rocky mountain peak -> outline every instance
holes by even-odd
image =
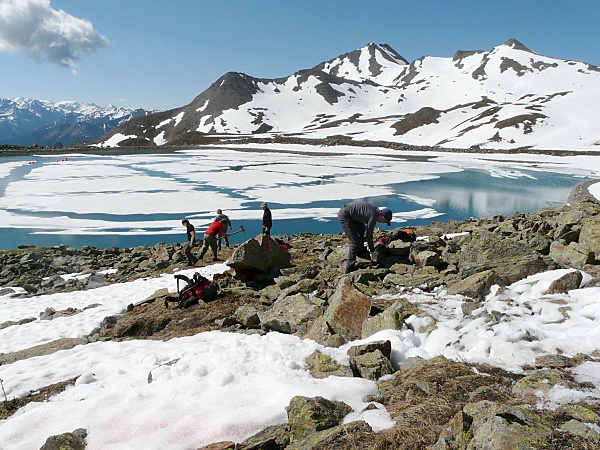
[[[370,43],[361,48],[345,54],[333,59],[322,63],[315,67],[315,69],[343,78],[359,81],[371,80],[377,82],[378,77],[396,67],[401,67],[407,65],[408,61],[387,44],[378,44]]]
[[[519,41],[517,39],[511,38],[502,45],[510,47],[516,50],[527,51],[525,52],[535,53]]]

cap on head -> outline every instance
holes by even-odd
[[[383,208],[381,211],[382,216],[384,217],[387,224],[389,227],[391,224],[392,216],[392,212],[391,210],[387,208]]]
[[[267,207],[268,207],[268,203],[264,202],[265,203],[262,203],[261,207],[264,207],[262,208]]]
[[[222,212],[222,210],[221,209],[217,209],[216,212],[217,214],[221,214]]]

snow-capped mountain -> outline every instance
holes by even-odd
[[[301,70],[286,78],[260,79],[241,73],[230,72],[224,75],[186,106],[126,122],[100,139],[99,145],[113,146],[140,145],[158,145],[200,142],[206,135],[278,135],[317,138],[340,136],[357,140],[383,140],[415,145],[460,148],[600,149],[600,68],[586,63],[541,56],[513,39],[488,51],[458,51],[451,57],[423,57],[409,63],[388,45],[371,44],[306,70]]]
[[[31,145],[54,145],[59,142],[66,145],[79,141],[90,141],[98,138],[124,122],[136,117],[156,112],[141,109],[121,108],[112,106],[100,107],[94,104],[79,103],[72,101],[65,101],[54,103],[48,101],[19,98],[13,99],[0,99],[0,144]]]

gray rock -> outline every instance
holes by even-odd
[[[338,363],[329,356],[317,350],[315,351],[305,358],[306,367],[314,378],[322,379],[330,376],[353,377],[353,371],[349,366],[345,366]]]
[[[40,450],[85,450],[86,444],[87,430],[81,428],[68,433],[64,433],[59,435],[51,436],[46,440],[45,444],[40,447]]]
[[[481,272],[495,268],[501,285],[507,285],[531,275],[546,269],[547,265],[539,253],[522,242],[509,238],[504,238],[496,234],[484,231],[472,232],[470,236],[462,243],[458,265],[461,277],[465,278],[477,272]]]
[[[562,294],[566,293],[571,290],[580,289],[583,278],[583,274],[579,271],[571,271],[564,275],[558,279],[553,281],[547,290],[545,294]]]
[[[394,369],[390,360],[377,348],[375,351],[355,356],[356,357],[351,358],[351,366],[361,378],[363,378],[375,381],[386,375],[390,375],[394,373]]]
[[[352,411],[351,407],[344,403],[339,401],[331,401],[319,396],[310,398],[301,396],[294,396],[286,408],[288,417],[288,421],[293,438],[292,442],[304,439],[313,433],[331,428],[341,424],[345,416]]]
[[[363,323],[362,328],[362,338],[365,338],[383,330],[389,329],[394,330],[401,330],[403,326],[404,322],[399,311],[392,308],[390,308],[372,317],[368,317]]]
[[[240,324],[245,328],[260,328],[260,322],[259,313],[265,311],[266,307],[257,305],[249,304],[244,304],[239,307],[234,313],[232,317],[236,322]]]
[[[234,445],[230,447],[223,447],[221,450],[229,449],[234,450],[274,450],[287,448],[291,440],[291,433],[287,424],[279,425],[270,426],[245,440],[239,444],[230,443]],[[207,447],[206,450],[210,450]]]
[[[364,321],[369,315],[372,304],[370,297],[367,296],[359,291],[353,286],[348,277],[342,277],[339,282],[336,290],[329,300],[329,306],[324,315],[326,321],[336,334],[341,334],[346,340],[354,340],[359,338],[362,334],[362,325]]]
[[[572,268],[583,269],[585,265],[594,263],[594,254],[583,246],[573,242],[567,245],[559,241],[555,241],[551,243],[549,255],[553,261],[561,267],[566,268]]]
[[[448,424],[431,450],[487,449],[492,450],[528,450],[546,447],[546,438],[550,435],[551,427],[538,414],[523,406],[508,406],[489,401],[481,401],[465,405],[462,411],[456,414],[452,421]]]
[[[310,325],[318,317],[322,315],[321,310],[313,303],[309,299],[305,294],[299,293],[294,295],[278,299],[269,310],[258,313],[262,329],[266,331],[277,331],[302,335],[306,334]]]
[[[267,235],[260,235],[255,238],[250,239],[236,248],[230,259],[228,265],[236,270],[236,276],[245,277],[251,277],[260,274],[265,274],[270,275],[274,278],[279,275],[280,269],[291,266],[291,257],[289,252],[283,248]]]
[[[307,438],[300,440],[296,440],[284,450],[300,450],[327,449],[340,449],[347,448],[344,439],[356,435],[364,437],[367,436],[369,444],[373,442],[374,433],[372,428],[365,422],[361,420],[339,425],[322,431],[311,434]]]
[[[493,285],[501,283],[501,279],[497,274],[495,270],[491,269],[476,273],[465,278],[448,285],[447,290],[449,294],[454,295],[458,294],[472,298],[476,300],[484,300],[486,296],[490,293],[490,290]]]

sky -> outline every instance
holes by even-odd
[[[305,358],[316,349],[349,367],[347,351],[351,346],[388,339],[392,345],[391,361],[396,370],[410,357],[430,358],[441,355],[456,361],[484,363],[522,374],[526,365],[533,366],[536,356],[560,353],[568,357],[600,351],[600,320],[599,287],[585,287],[592,277],[585,273],[580,287],[565,294],[545,294],[552,281],[575,269],[559,269],[531,276],[502,289],[495,285],[473,317],[463,315],[461,305],[466,299],[459,295],[449,295],[442,287],[433,292],[401,291],[387,298],[402,298],[418,305],[430,315],[410,316],[401,330],[385,330],[337,348],[324,347],[311,340],[274,332],[261,335],[214,331],[165,341],[143,340],[97,342],[0,366],[0,378],[8,399],[26,397],[31,391],[76,377],[74,385],[45,402],[33,402],[0,423],[0,449],[25,450],[40,448],[49,436],[84,428],[88,433],[86,450],[129,450],[134,448],[184,450],[220,441],[240,442],[267,427],[288,422],[285,408],[295,395],[318,396],[348,404],[353,410],[343,421],[365,420],[376,431],[392,427],[394,423],[383,404],[373,402],[374,409],[366,410],[365,397],[378,392],[375,382],[364,379],[332,376],[316,380],[305,368]],[[120,314],[127,305],[146,298],[159,289],[177,292],[174,274],[80,291],[37,296],[26,300],[13,295],[24,291],[21,287],[0,297],[0,323],[35,317],[49,307],[59,311],[70,307],[80,311],[74,315],[13,325],[0,330],[0,353],[13,352],[58,339],[85,337],[98,328],[106,315]],[[582,391],[559,384],[537,393],[537,409],[556,410],[561,404],[600,399],[600,362],[586,361],[569,369],[577,383],[587,382],[589,387]],[[225,262],[210,266],[178,272],[190,276],[195,269],[208,278],[229,269]],[[590,432],[600,433],[600,426],[587,422]],[[493,312],[499,320],[486,322],[485,318]],[[81,274],[70,274],[63,277],[86,277]]]
[[[381,0],[362,2],[351,0],[258,1],[240,0],[231,1],[179,0],[169,2],[154,0],[0,0],[0,98],[24,97],[55,102],[69,100],[85,103],[163,110],[185,106],[226,72],[235,71],[261,78],[278,78],[309,68],[370,43],[388,44],[410,62],[423,56],[451,57],[458,50],[490,50],[513,37],[541,55],[600,65],[600,32],[597,21],[600,16],[600,3],[596,0],[517,1],[431,0],[425,2]]]

